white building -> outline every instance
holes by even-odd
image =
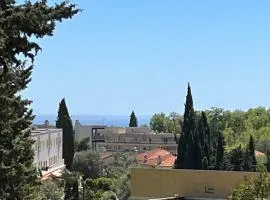
[[[51,173],[64,168],[65,167],[63,158],[62,157],[62,129],[49,129],[46,128],[42,129],[33,129],[31,133],[31,138],[36,142],[32,145],[35,153],[34,158],[34,164],[37,168],[41,169],[42,175],[45,176]]]

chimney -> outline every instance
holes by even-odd
[[[157,160],[157,165],[160,165],[162,161],[161,158],[161,156],[159,154]]]
[[[144,162],[142,163],[146,163],[147,161],[147,154],[145,154],[144,157]]]

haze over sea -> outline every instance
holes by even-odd
[[[97,124],[95,125],[103,124],[109,126],[117,126],[124,127],[128,126],[129,122],[129,116],[112,116],[94,115],[73,115],[75,116],[70,116],[74,124],[76,120],[79,120],[82,125],[86,125]],[[51,123],[49,124],[55,124],[57,117],[56,115],[37,115],[34,120],[33,123],[33,124],[37,125],[39,124],[43,124],[45,120],[47,120]],[[151,116],[137,116],[139,126],[140,125],[145,124],[149,124]]]

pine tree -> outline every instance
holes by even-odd
[[[28,1],[20,5],[14,0],[2,0],[0,3],[0,161],[0,199],[11,200],[31,199],[36,197],[35,188],[38,183],[36,170],[33,164],[33,154],[32,145],[34,141],[30,140],[31,131],[30,127],[33,119],[32,110],[28,108],[32,101],[22,98],[20,92],[26,88],[31,79],[32,65],[37,52],[41,49],[39,45],[31,39],[36,38],[41,38],[45,36],[52,36],[55,28],[56,22],[71,17],[79,11],[74,6],[67,3],[63,3],[52,7],[47,5],[47,1],[39,1],[35,3]]]
[[[138,127],[138,122],[134,111],[133,110],[130,116],[129,128],[130,127]]]
[[[223,132],[219,132],[218,137],[217,147],[216,162],[215,169],[218,170],[222,170],[224,165],[224,152],[225,142],[224,137],[222,133]]]
[[[192,169],[196,168],[195,167],[194,156],[194,137],[196,129],[195,113],[194,110],[193,106],[193,102],[190,85],[188,84],[187,94],[186,99],[184,116],[184,120],[181,135],[179,139],[178,148],[177,154],[178,152],[175,168],[178,169],[182,168],[183,169],[187,168]]]
[[[59,105],[57,121],[56,122],[56,126],[57,128],[61,128],[63,132],[63,140],[62,144],[63,148],[63,158],[67,169],[71,170],[72,165],[73,161],[74,151],[74,139],[72,122],[66,105],[65,99],[63,98],[60,103]]]

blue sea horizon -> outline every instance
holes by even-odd
[[[76,120],[79,120],[82,125],[101,125],[114,126],[127,127],[129,123],[129,116],[118,116],[100,115],[73,115],[75,116],[71,116],[72,121],[74,124]],[[36,115],[35,119],[33,120],[33,124],[36,125],[44,124],[45,120],[48,120],[50,124],[54,125],[57,118],[57,116],[55,115]],[[151,116],[137,116],[139,126],[145,124],[149,125]]]

